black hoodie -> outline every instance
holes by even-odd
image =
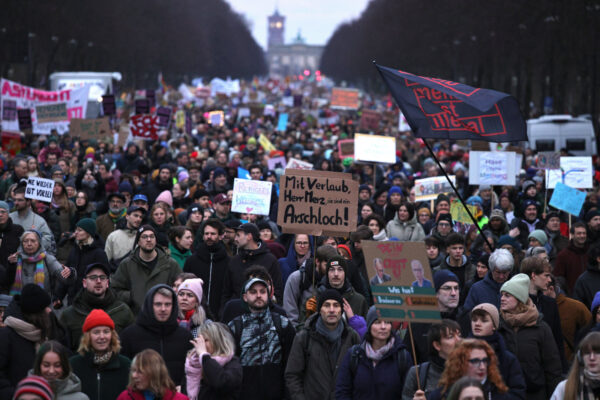
[[[132,359],[139,352],[146,349],[152,349],[156,351],[163,357],[170,376],[176,385],[180,385],[184,376],[184,366],[187,352],[192,348],[190,341],[194,338],[189,331],[179,326],[177,319],[178,312],[177,297],[171,287],[163,284],[159,284],[151,288],[146,295],[142,309],[138,315],[135,323],[122,331],[120,337],[122,347],[121,354]],[[153,309],[153,299],[157,291],[163,287],[172,294],[173,306],[169,319],[163,323],[156,320]]]

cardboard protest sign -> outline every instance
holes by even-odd
[[[183,129],[185,126],[185,112],[182,110],[177,110],[175,114],[175,124],[177,129]]]
[[[28,177],[26,189],[25,198],[31,199],[38,200],[50,203],[52,201],[53,193],[53,189],[55,184],[55,180],[35,177]]]
[[[451,186],[445,177],[441,176],[442,177],[434,177],[416,180],[415,181],[415,201],[422,201],[436,199],[438,195],[442,193],[446,194],[453,191]],[[449,176],[450,180],[455,184],[456,180],[454,175]]]
[[[556,170],[546,170],[546,188],[551,189],[555,188],[557,182],[561,182],[572,188],[578,188],[582,189],[587,188],[593,188],[593,181],[594,171],[592,165],[592,157],[560,157],[560,169]]]
[[[284,168],[289,169],[310,170],[312,170],[314,166],[312,163],[306,162],[295,158],[291,158],[287,163],[286,167]]]
[[[12,157],[21,152],[21,137],[19,133],[13,132],[1,132],[1,144],[3,149],[8,152]]]
[[[360,119],[359,126],[360,130],[375,131],[378,129],[381,118],[381,114],[374,110],[369,110],[367,109],[362,111],[361,117]]]
[[[560,210],[567,212],[575,216],[579,215],[585,201],[586,193],[582,191],[572,188],[560,182],[557,182],[552,196],[550,200],[549,205]]]
[[[154,140],[158,139],[157,130],[158,132],[158,117],[149,115],[133,115],[130,120],[130,127],[131,133],[133,137],[141,138],[147,140]]]
[[[235,178],[234,183],[231,211],[235,212],[260,215],[269,215],[271,198],[272,182],[241,179]]]
[[[65,120],[68,120],[67,110],[66,103],[55,103],[57,104],[40,105],[36,106],[36,110],[37,120],[39,123],[54,122]]]
[[[5,100],[3,101],[2,110],[2,120],[5,121],[11,121],[16,119],[17,117],[17,108],[16,101],[12,100]]]
[[[167,107],[161,106],[157,108],[157,112],[156,112],[158,119],[158,126],[163,127],[168,127],[169,125],[172,113],[172,107]]]
[[[497,152],[469,151],[469,184],[474,185],[507,185],[514,186],[516,182],[516,153],[512,152]]]
[[[266,152],[270,152],[276,150],[276,148],[268,138],[262,133],[261,133],[258,138],[259,145],[263,147],[263,148]]]
[[[29,109],[19,109],[17,110],[18,120],[18,129],[21,130],[25,130],[32,129],[33,126],[32,121],[31,114],[31,110]]]
[[[103,114],[107,116],[111,116],[116,115],[116,106],[115,99],[114,95],[103,95],[102,98],[102,104]]]
[[[560,153],[552,152],[539,152],[538,155],[537,166],[541,169],[560,169]]]
[[[135,105],[135,114],[138,115],[145,114],[149,114],[151,105],[149,100],[145,98],[141,99],[136,99],[134,103]]]
[[[358,199],[358,182],[353,180],[351,174],[338,173],[323,171],[313,171],[297,170],[287,168],[280,181],[280,191],[277,222],[283,229],[284,233],[301,233],[318,235],[325,234],[331,234],[337,236],[351,232],[356,230]]]
[[[268,159],[268,169],[271,170],[281,169],[285,169],[287,164],[286,162],[286,158],[282,156],[278,157],[276,157]]]
[[[70,123],[70,134],[74,137],[78,137],[82,140],[96,139],[97,140],[112,133],[108,117],[102,117],[104,118],[92,119],[72,119]]]
[[[354,151],[354,159],[358,161],[362,161],[383,163],[394,164],[396,161],[396,141],[395,137],[361,134],[355,134]]]
[[[331,108],[338,109],[351,110],[355,110],[359,108],[360,104],[359,95],[359,91],[355,89],[333,88],[332,91],[330,103]]]
[[[217,111],[212,111],[208,113],[208,123],[214,126],[219,126],[219,127],[224,125],[224,112],[221,110]]]
[[[355,149],[354,139],[342,139],[337,142],[339,158],[344,159],[348,157],[354,158],[354,151],[355,153],[354,147]]]
[[[362,247],[374,303],[380,317],[387,320],[417,322],[439,322],[440,316],[433,280],[426,253],[424,242],[372,241],[362,241]]]
[[[473,222],[467,211],[461,202],[457,200],[453,200],[450,209],[450,213],[453,221],[468,224],[472,224]],[[476,215],[477,211],[476,206],[467,205],[468,208],[472,215]]]
[[[279,116],[277,128],[277,131],[284,132],[285,132],[287,128],[288,118],[288,114],[286,113],[281,113]]]

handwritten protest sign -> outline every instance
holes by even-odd
[[[2,120],[7,121],[11,121],[16,119],[17,117],[17,108],[16,101],[12,100],[5,100],[3,101],[2,112]]]
[[[278,157],[276,157],[268,159],[268,169],[271,170],[281,169],[285,169],[287,164],[286,162],[286,158],[282,156]]]
[[[224,125],[224,112],[221,110],[217,111],[213,111],[209,112],[208,120],[209,124],[213,125],[214,126],[219,126],[219,127]]]
[[[356,230],[358,199],[358,182],[353,180],[351,174],[337,173],[325,171],[314,171],[296,170],[287,168],[280,181],[280,191],[277,224],[283,227],[283,232],[312,234],[316,235],[327,234],[346,234]]]
[[[19,133],[13,132],[1,132],[1,142],[2,148],[8,152],[12,157],[21,152],[21,137]]]
[[[394,164],[396,161],[396,141],[395,137],[361,134],[355,134],[354,151],[354,159],[358,161],[362,161],[383,163]]]
[[[240,179],[236,178],[234,182],[231,212],[235,212],[260,215],[269,215],[272,186],[272,182]]]
[[[469,215],[467,211],[461,202],[457,200],[453,200],[451,205],[450,212],[453,221],[459,222],[467,224],[472,224],[473,222]],[[476,206],[467,205],[472,215],[476,215],[477,210]]]
[[[512,152],[497,152],[469,151],[469,184],[474,185],[509,185],[514,186],[516,182],[516,174],[515,170],[516,166],[516,153]]]
[[[111,116],[116,115],[116,109],[115,96],[113,95],[103,95],[102,98],[102,104],[103,114],[107,116]]]
[[[538,159],[537,164],[538,168],[543,169],[560,169],[560,153],[552,152],[539,152],[538,155]]]
[[[387,320],[398,321],[423,322],[439,322],[440,316],[433,280],[426,253],[424,242],[372,241],[361,241],[367,271],[374,302],[379,316]]]
[[[157,112],[156,112],[158,119],[158,126],[163,127],[168,127],[169,125],[172,113],[172,107],[167,107],[161,106],[157,108]]]
[[[25,198],[38,200],[50,203],[52,201],[54,184],[55,184],[54,180],[35,177],[28,177],[25,195]]]
[[[275,109],[273,105],[271,104],[266,104],[263,111],[263,115],[268,116],[275,116]]]
[[[135,114],[138,115],[145,114],[149,114],[151,105],[149,100],[145,98],[141,99],[136,99],[134,103],[135,105]]]
[[[250,108],[246,107],[240,107],[238,111],[238,119],[240,119],[244,117],[251,117]]]
[[[64,120],[68,120],[68,117],[66,103],[58,103],[54,104],[42,105],[38,105],[35,107],[37,118],[38,123],[56,122]]]
[[[415,201],[422,201],[436,199],[438,195],[442,193],[446,194],[452,192],[452,188],[445,177],[432,177],[423,179],[415,180]],[[448,176],[455,185],[455,175]]]
[[[592,188],[593,184],[592,179],[594,175],[594,171],[592,165],[592,157],[560,157],[560,169],[556,170],[546,170],[546,188],[552,189],[555,188],[557,182],[561,182],[572,188]]]
[[[337,142],[339,157],[340,159],[344,159],[348,157],[354,158],[354,150],[355,146],[354,143],[354,139],[342,139]]]
[[[306,162],[295,158],[291,158],[287,163],[286,167],[284,168],[289,169],[310,170],[312,170],[314,166],[312,163]]]
[[[381,114],[374,110],[369,110],[367,109],[362,111],[361,117],[360,119],[359,126],[360,130],[375,131],[378,129],[381,118]]]
[[[277,128],[277,131],[284,132],[285,132],[287,128],[288,118],[288,114],[286,113],[281,113],[279,116]]]
[[[549,205],[560,210],[567,212],[573,215],[578,216],[580,213],[586,198],[586,193],[582,191],[572,188],[560,182],[557,182],[552,196]]]
[[[359,108],[360,104],[359,95],[359,91],[355,89],[333,88],[332,91],[330,104],[332,109],[336,109],[355,110]]]
[[[102,117],[104,118],[92,119],[72,119],[70,123],[70,134],[75,137],[78,137],[82,140],[96,139],[97,140],[112,133],[108,117]]]

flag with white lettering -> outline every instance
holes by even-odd
[[[527,141],[526,124],[520,111],[518,101],[511,95],[487,89],[475,88],[459,83],[436,78],[423,77],[375,64],[414,133],[419,138],[480,140],[492,142]]]

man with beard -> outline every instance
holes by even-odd
[[[84,288],[75,297],[72,304],[64,310],[60,317],[60,321],[67,330],[70,337],[71,348],[75,351],[78,348],[82,334],[82,326],[89,313],[94,309],[102,309],[109,315],[114,322],[116,331],[119,333],[135,321],[134,316],[131,310],[124,302],[117,299],[113,290],[109,288],[109,283],[110,269],[107,265],[100,263],[94,263],[87,266],[84,275],[82,284]]]
[[[122,194],[118,193],[113,193],[108,196],[109,211],[97,218],[96,222],[98,233],[105,243],[109,235],[117,229],[117,224],[126,214],[125,204],[126,200]]]
[[[159,194],[165,191],[171,191],[173,187],[172,176],[172,172],[168,164],[164,164],[159,167],[159,172],[157,177],[153,180],[149,182],[143,190],[143,192],[147,197],[150,205],[154,204],[155,201]]]
[[[550,212],[546,215],[545,222],[545,226],[544,230],[547,236],[552,249],[549,255],[550,261],[553,267],[556,265],[556,259],[558,254],[563,250],[568,247],[569,241],[566,237],[561,234],[560,229],[561,221],[559,213],[555,212]]]
[[[134,313],[138,313],[150,288],[159,284],[165,284],[171,286],[181,271],[178,263],[164,252],[157,244],[156,232],[151,225],[143,225],[138,231],[135,242],[137,246],[132,253],[123,260],[111,278],[111,283],[117,297],[129,305]]]
[[[529,234],[535,230],[543,230],[544,226],[544,222],[539,219],[538,215],[540,204],[534,200],[530,199],[523,202],[523,219],[514,219],[511,224],[512,229],[516,228],[517,237],[523,248],[527,248],[529,244]],[[510,235],[514,237],[512,233]]]
[[[226,222],[234,218],[230,212],[231,206],[231,201],[225,193],[220,193],[214,197],[213,202],[214,208],[214,212],[213,217],[218,219],[223,222]]]
[[[137,231],[143,220],[146,210],[145,208],[134,205],[129,208],[125,217],[126,222],[124,227],[113,232],[108,237],[104,248],[112,272],[116,271],[119,264],[127,255],[129,255],[134,247]]]
[[[202,241],[199,242],[194,252],[186,261],[184,265],[183,271],[192,273],[203,280],[203,293],[205,293],[207,304],[211,311],[213,316],[217,316],[221,307],[221,300],[223,288],[223,283],[229,261],[229,257],[225,247],[221,240],[225,227],[222,222],[214,218],[209,218],[202,226],[198,232],[197,236],[202,236]]]
[[[238,356],[243,369],[242,391],[246,399],[281,399],[285,397],[285,387],[284,374],[289,354],[295,335],[295,331],[292,325],[286,317],[271,311],[268,306],[268,285],[263,279],[254,278],[245,283],[242,298],[248,307],[249,312],[235,318],[228,324],[233,334]]]

